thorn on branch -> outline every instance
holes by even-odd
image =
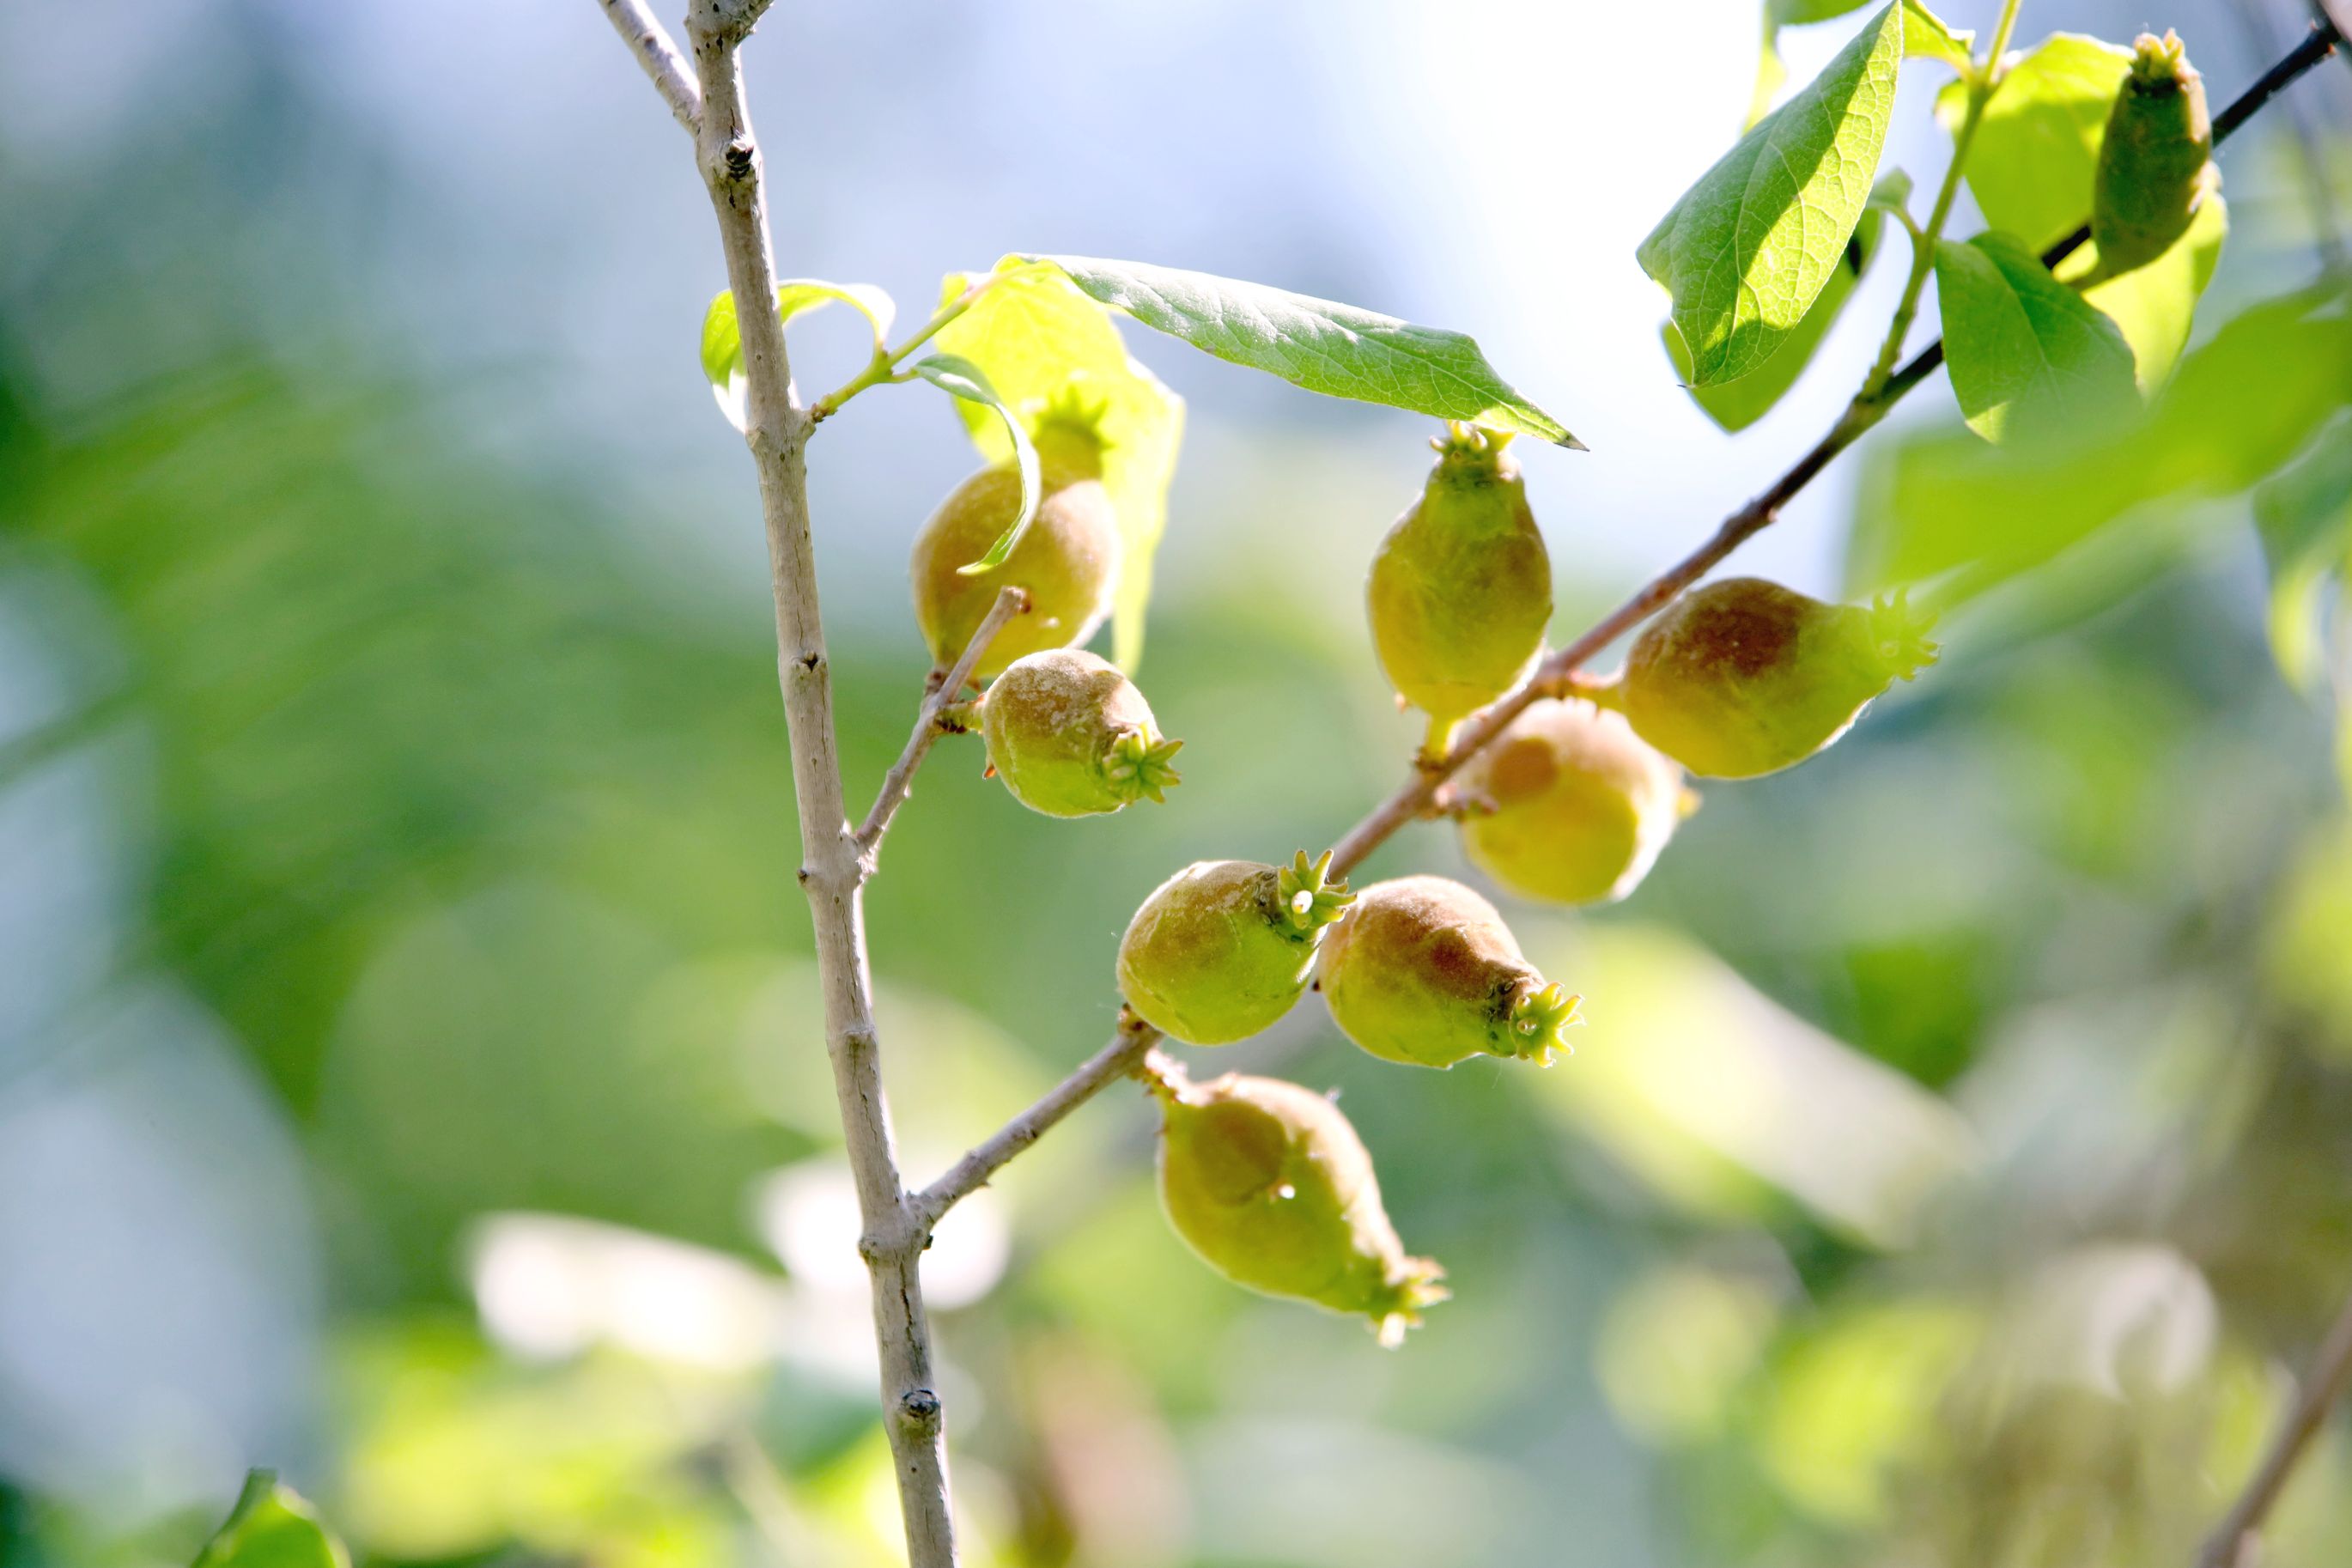
[[[757,157],[756,145],[747,137],[739,136],[730,140],[723,150],[722,160],[728,178],[738,181],[748,178],[753,171]]]
[[[909,1426],[927,1433],[937,1428],[941,1417],[941,1404],[937,1394],[927,1388],[914,1388],[901,1394],[898,1404],[900,1415]]]

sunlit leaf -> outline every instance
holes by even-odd
[[[278,1482],[273,1470],[252,1470],[228,1518],[194,1559],[194,1568],[350,1568],[341,1544],[324,1528],[309,1503],[290,1489]]]
[[[1411,323],[1355,307],[1214,275],[1138,263],[1081,257],[1028,257],[1063,269],[1088,297],[1219,358],[1274,374],[1307,390],[1526,435],[1569,447],[1581,446],[1564,426],[1516,391],[1493,369],[1474,340],[1458,332]]]
[[[700,362],[722,413],[740,432],[745,426],[745,391],[740,324],[731,290],[722,290],[709,306],[700,338]],[[784,321],[815,306],[835,301],[851,305],[867,318],[877,353],[882,351],[896,309],[888,295],[877,287],[863,284],[840,285],[815,279],[792,279],[777,285],[779,314]]]
[[[2284,676],[2299,689],[2316,689],[2324,674],[2324,626],[2329,586],[2342,581],[2352,562],[2352,420],[2340,420],[2325,434],[2308,457],[2262,486],[2255,494],[2254,514],[2270,574],[2269,629],[2273,649]]]
[[[2352,399],[2352,326],[2340,289],[2318,289],[2263,303],[2241,314],[2189,358],[2149,411],[2127,426],[2058,448],[1989,447],[1967,437],[1930,436],[1898,447],[1889,465],[1885,495],[1866,508],[1851,546],[1850,583],[1858,591],[1920,582],[1964,567],[1967,573],[1938,589],[1949,603],[2063,551],[2137,505],[2168,496],[2211,497],[2242,492],[2291,458]]]
[[[1896,170],[1885,177],[1850,239],[1843,258],[1794,333],[1762,368],[1736,381],[1689,388],[1695,401],[1721,429],[1733,433],[1748,427],[1777,404],[1801,376],[1879,254],[1886,209],[1902,202],[1911,189],[1908,178]],[[1679,377],[1689,385],[1689,364],[1679,335],[1668,322],[1660,329],[1664,344]]]
[[[1067,395],[1102,410],[1103,482],[1118,517],[1124,549],[1116,600],[1115,653],[1130,670],[1140,657],[1153,555],[1165,525],[1166,498],[1182,434],[1184,403],[1129,353],[1110,312],[1078,289],[1061,269],[1007,257],[993,273],[948,277],[941,299],[951,303],[977,286],[979,294],[935,339],[939,348],[975,364],[1031,431],[1050,405]],[[992,461],[1013,456],[1013,445],[999,418],[986,406],[961,401],[958,406],[976,444]]]
[[[2114,322],[2053,276],[2035,256],[2011,236],[1991,232],[1967,243],[1938,241],[1935,263],[1946,356],[1952,384],[1969,425],[1990,441],[2003,441],[2019,433],[2039,436],[2107,422],[2137,403],[2133,353]]]
[[[1672,323],[1685,342],[1694,386],[1734,380],[1761,367],[1801,325],[1805,314],[1837,269],[1869,195],[1891,115],[1903,41],[1903,9],[1891,4],[1811,83],[1751,130],[1679,200],[1636,251],[1641,267],[1672,295]]]
[[[1747,124],[1751,127],[1768,113],[1787,73],[1778,47],[1780,28],[1827,20],[1861,9],[1870,0],[1767,0],[1758,73]],[[1905,16],[1904,54],[1906,58],[1934,60],[1965,72],[1971,68],[1973,33],[1952,28],[1917,0],[1902,0]]]
[[[2061,33],[2018,58],[1986,106],[1970,151],[1965,176],[1989,226],[2015,236],[2037,256],[2088,220],[2097,153],[2114,99],[2129,68],[2131,52],[2086,36]],[[1956,81],[1938,93],[1936,111],[1948,129],[1958,129],[1967,110],[1967,87]]]
[[[1020,475],[1023,499],[1016,517],[980,560],[957,568],[961,574],[977,574],[1003,564],[1035,515],[1043,495],[1039,457],[1018,413],[1005,402],[981,370],[968,360],[950,354],[934,354],[911,364],[913,373],[962,401],[992,410],[1000,418]]]
[[[2117,324],[2135,354],[2137,379],[2143,392],[2151,394],[2169,377],[2189,341],[2198,304],[2217,267],[2229,226],[2228,205],[2217,190],[2205,195],[2187,231],[2161,256],[2140,268],[2085,287],[2083,297]],[[2093,272],[2098,259],[2095,243],[2087,243],[2057,269],[2060,278],[2070,283]]]

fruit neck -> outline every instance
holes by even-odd
[[[1275,908],[1268,912],[1280,930],[1296,942],[1318,942],[1323,930],[1342,916],[1355,899],[1343,879],[1329,875],[1334,853],[1327,850],[1319,859],[1310,862],[1303,849],[1297,853],[1293,862],[1277,872],[1274,880]]]
[[[2133,92],[2152,97],[2177,93],[2200,76],[2188,61],[2184,45],[2176,33],[2168,31],[2161,39],[2145,33],[2137,39],[2128,79]]]
[[[1578,1011],[1581,999],[1557,984],[1546,984],[1532,976],[1521,983],[1509,1005],[1506,1021],[1506,1036],[1512,1048],[1507,1054],[1549,1067],[1557,1053],[1574,1054],[1564,1037],[1564,1030],[1581,1023]]]
[[[1439,458],[1430,482],[1466,489],[1494,485],[1519,478],[1518,465],[1507,449],[1512,436],[1462,423],[1450,424],[1446,435],[1431,442]]]
[[[1042,465],[1061,473],[1082,478],[1100,478],[1108,444],[1102,431],[1103,408],[1065,400],[1050,405],[1040,417],[1032,437]]]
[[[1897,592],[1892,598],[1881,598],[1864,613],[1870,648],[1888,679],[1910,679],[1918,670],[1936,661],[1939,646],[1928,637],[1936,620],[1933,611],[1912,605],[1905,593]]]

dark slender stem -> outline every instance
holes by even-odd
[[[2246,1552],[2333,1407],[2352,1384],[2352,1300],[2347,1300],[2326,1338],[2300,1393],[2241,1496],[2200,1552],[2198,1568],[2236,1568],[2247,1560]]]

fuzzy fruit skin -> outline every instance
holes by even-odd
[[[968,576],[958,570],[981,559],[1019,513],[1021,487],[1018,470],[1009,460],[974,473],[950,493],[920,531],[913,547],[910,573],[918,624],[937,665],[947,668],[960,657],[1004,585],[1019,585],[1029,595],[1029,608],[998,632],[974,671],[982,679],[992,677],[1026,654],[1083,643],[1108,613],[1122,555],[1117,515],[1101,481],[1100,442],[1086,430],[1049,423],[1036,436],[1044,492],[1036,516],[1002,566]]]
[[[1229,1074],[1204,1084],[1171,1084],[1162,1092],[1164,1112],[1158,1163],[1162,1205],[1179,1236],[1211,1267],[1235,1283],[1265,1294],[1303,1300],[1340,1313],[1365,1316],[1387,1346],[1419,1321],[1418,1309],[1445,1298],[1434,1263],[1408,1256],[1385,1213],[1370,1157],[1349,1121],[1328,1099],[1285,1081]]]
[[[1349,901],[1343,883],[1327,883],[1328,854],[1320,866],[1309,867],[1302,851],[1292,868],[1236,860],[1195,862],[1161,884],[1138,909],[1122,939],[1116,965],[1119,988],[1129,1005],[1147,1022],[1171,1037],[1202,1047],[1226,1044],[1255,1035],[1281,1018],[1303,994],[1324,929]]]
[[[1867,607],[1824,604],[1759,578],[1736,578],[1709,584],[1683,595],[1643,631],[1627,660],[1622,689],[1622,710],[1640,737],[1701,776],[1744,778],[1769,773],[1806,760],[1843,735],[1873,699],[1934,659],[1936,647],[1923,637],[1928,622],[1899,600]]]
[[[1523,897],[1559,903],[1580,904],[1622,900],[1643,879],[1695,799],[1683,785],[1681,768],[1636,735],[1622,716],[1583,700],[1542,699],[1532,704],[1469,763],[1461,786],[1475,805],[1460,824],[1461,841],[1467,858],[1498,883]]]
[[[1515,459],[1486,432],[1460,427],[1438,447],[1440,454],[1421,495],[1382,538],[1371,564],[1367,589],[1368,616],[1380,663],[1399,695],[1431,719],[1433,739],[1517,683],[1539,653],[1552,608],[1550,563]]]
[[[2110,111],[2095,180],[2093,230],[2102,273],[2109,275],[2129,271],[2158,258],[2185,233],[2211,184],[2211,128],[2201,75],[2189,63],[2178,35],[2168,33],[2162,40],[2145,34],[2137,40],[2134,62]]]
[[[1017,659],[991,685],[979,708],[990,763],[1015,798],[1034,811],[1061,818],[1114,812],[1148,795],[1155,799],[1178,779],[1167,760],[1179,743],[1160,741],[1151,710],[1139,689],[1117,668],[1086,650],[1065,648],[1042,651]]]
[[[1335,1022],[1354,1043],[1378,1058],[1406,1064],[1444,1068],[1477,1054],[1549,1061],[1561,1026],[1573,1020],[1575,999],[1565,997],[1531,966],[1495,908],[1470,888],[1441,877],[1413,876],[1380,883],[1363,890],[1327,941],[1319,967],[1321,989]]]

